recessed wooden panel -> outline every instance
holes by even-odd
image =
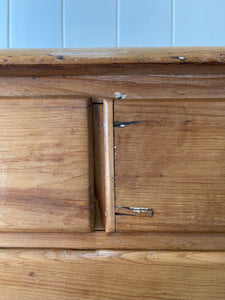
[[[91,108],[88,101],[79,99],[57,99],[0,99],[0,106],[0,225],[0,231],[64,232],[71,231],[87,232],[91,230],[92,217],[91,212],[92,176],[91,172],[92,164],[90,156],[91,133],[89,127],[91,120],[90,116]]]
[[[225,252],[188,252],[144,251],[84,251],[40,250],[18,250],[8,249],[0,251],[0,299],[5,300],[17,299],[30,300],[37,300],[41,299],[52,300],[98,299],[127,300],[145,299],[182,300],[192,299],[197,300],[224,300],[225,296]]]
[[[201,99],[191,100],[162,100],[140,101],[115,101],[114,110],[114,122],[122,122],[121,126],[115,126],[115,145],[116,149],[115,162],[115,178],[116,186],[115,190],[116,208],[116,231],[174,231],[225,232],[225,226],[225,104],[225,100]]]

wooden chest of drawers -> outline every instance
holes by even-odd
[[[0,50],[0,239],[0,299],[47,299],[119,299],[225,299],[225,87],[225,48],[130,48],[121,49],[15,50]]]

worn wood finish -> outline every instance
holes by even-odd
[[[154,299],[166,299],[182,300],[191,299],[198,300],[225,299],[225,253],[211,252],[198,252],[134,251],[87,251],[35,250],[7,250],[0,250],[0,299],[37,300],[42,299],[51,300],[62,299],[66,300],[73,299],[112,299],[116,300]]]
[[[145,250],[185,250],[192,251],[196,250],[211,251],[225,251],[225,233],[113,233],[109,234],[102,231],[97,231],[90,233],[0,233],[0,248],[51,248],[74,249],[104,249]]]
[[[40,49],[36,50],[22,49],[14,49],[0,50],[0,76],[46,76],[69,75],[93,75],[114,74],[120,75],[123,74],[133,74],[142,73],[149,74],[156,73],[161,74],[182,72],[185,73],[191,67],[192,73],[199,72],[207,73],[206,68],[209,64],[212,73],[216,72],[225,73],[223,66],[225,63],[225,47],[211,47],[188,48],[174,47],[172,48],[121,48],[117,49],[113,48],[103,49]]]
[[[0,106],[1,115],[0,120],[0,168],[1,172],[0,189],[0,231],[60,232],[89,232],[92,228],[92,197],[93,181],[91,155],[92,148],[90,126],[91,118],[91,106],[88,100],[60,98],[56,99],[0,99]]]
[[[113,114],[114,116],[113,109],[114,111],[113,104],[113,100],[104,100],[103,105],[103,112],[104,144],[104,159],[105,179],[104,183],[105,187],[104,186],[105,194],[105,226],[106,232],[115,232],[115,217],[114,210],[115,212],[114,197],[114,141],[113,118]]]
[[[225,201],[225,189],[224,185],[225,175],[224,157],[225,149],[225,100],[216,100],[194,99],[192,100],[169,101],[163,100],[141,101],[115,101],[114,109],[115,113],[113,120],[123,122],[137,122],[139,123],[128,124],[124,127],[115,127],[115,144],[117,154],[115,158],[116,194],[116,231],[186,231],[225,232]]]
[[[140,48],[107,48],[77,49],[79,48],[71,49],[9,49],[0,51],[0,65],[49,65],[50,68],[53,65],[68,65],[72,66],[78,64],[124,64],[128,63],[133,64],[137,63],[172,64],[176,63],[183,64],[225,64],[225,47],[167,47],[153,48],[144,47]]]

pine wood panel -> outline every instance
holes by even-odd
[[[225,299],[225,253],[213,252],[194,252],[124,251],[72,251],[50,250],[17,250],[7,249],[0,251],[0,299],[9,300],[31,300],[42,299],[49,300],[101,299],[127,300],[144,299],[185,300],[189,299],[198,300]]]
[[[92,229],[92,193],[93,185],[91,151],[91,133],[89,129],[91,118],[91,107],[88,101],[73,99],[56,99],[10,99],[0,99],[0,106],[0,170],[1,174],[0,183],[0,231],[64,232],[71,231],[86,232]]]
[[[225,174],[224,157],[225,149],[225,100],[197,100],[168,101],[164,100],[140,101],[116,101],[114,107],[115,115],[113,120],[124,122],[136,121],[139,123],[129,124],[124,127],[115,127],[115,138],[116,154],[115,158],[116,198],[116,231],[188,231],[225,232],[225,220],[224,216],[225,210],[225,190],[224,186]]]

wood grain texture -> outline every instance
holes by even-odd
[[[168,74],[162,73],[166,71],[161,68],[153,74],[143,74],[145,70],[136,68],[128,72],[134,72],[132,74],[123,75],[127,68],[125,67],[121,70],[119,75],[102,75],[68,76],[64,77],[60,76],[50,77],[0,77],[0,85],[1,93],[0,98],[13,98],[18,97],[35,98],[46,97],[44,98],[61,97],[81,98],[86,99],[90,97],[94,97],[94,102],[103,102],[104,99],[113,99],[113,93],[119,91],[127,95],[127,99],[174,99],[201,98],[215,99],[225,97],[224,87],[225,83],[225,75],[216,70],[215,74],[212,74],[213,66],[203,68],[204,72],[198,69],[199,74],[195,72],[187,65],[181,72],[177,74],[173,67]],[[138,71],[139,69],[140,73],[134,73]]]
[[[124,127],[115,127],[115,144],[117,152],[115,159],[116,195],[116,231],[172,231],[225,232],[225,204],[224,200],[225,196],[224,182],[225,178],[224,158],[225,148],[225,100],[214,100],[194,99],[192,100],[169,101],[163,100],[141,101],[115,101],[114,109],[115,113],[114,117],[115,121],[126,122],[136,121],[139,123],[129,124]]]
[[[137,48],[104,48],[80,49],[76,48],[72,49],[14,49],[0,50],[0,65],[34,65],[45,64],[50,66],[53,65],[70,65],[71,67],[75,64],[118,64],[133,63],[131,64],[139,63],[172,64],[170,63],[189,64],[225,64],[225,47],[157,47],[145,47]]]
[[[0,233],[0,248],[50,248],[73,249],[104,249],[143,250],[187,250],[191,251],[196,250],[203,251],[225,251],[225,233],[139,233],[106,233],[102,231],[97,231],[90,233]]]
[[[69,232],[73,231],[86,232],[92,230],[92,197],[93,183],[91,153],[91,133],[89,129],[91,106],[88,100],[58,98],[58,99],[9,99],[0,99],[0,109],[1,113],[0,120],[0,170],[1,174],[0,183],[0,231],[61,232],[59,231]]]
[[[220,300],[225,299],[225,253],[211,252],[188,252],[144,251],[76,251],[46,250],[19,250],[8,249],[0,251],[0,299],[9,300],[15,299],[22,300],[37,300],[42,299],[51,300],[61,299],[67,300],[84,299],[99,299],[128,300],[144,299],[185,300],[189,299],[198,300],[209,300],[213,299]]]
[[[103,112],[104,144],[104,156],[105,178],[104,184],[105,186],[105,219],[106,217],[105,224],[105,228],[106,232],[115,232],[115,217],[114,210],[115,212],[114,195],[114,141],[113,118],[113,100],[104,100],[103,105]]]

